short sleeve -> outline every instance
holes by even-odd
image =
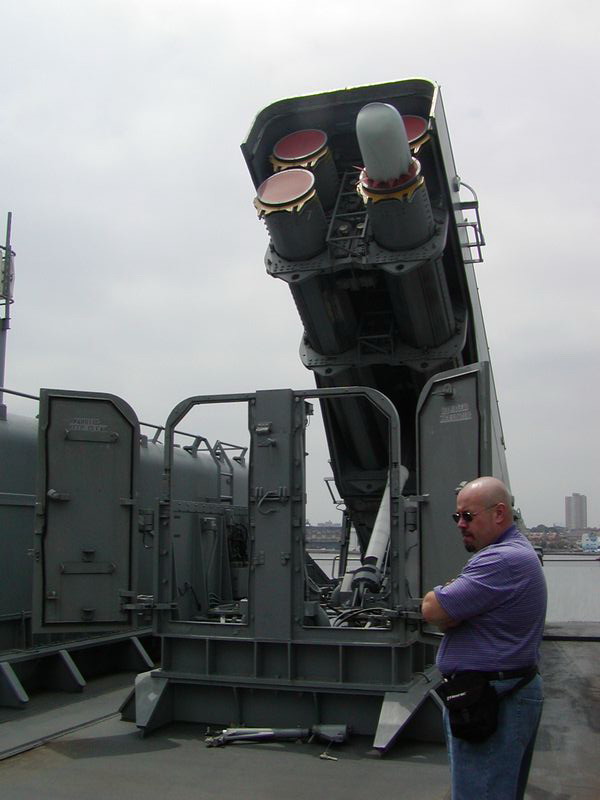
[[[501,605],[510,598],[514,591],[514,586],[510,578],[510,570],[502,553],[493,551],[483,551],[471,560],[456,579],[443,587],[436,587],[434,591],[438,601],[444,610],[453,620],[460,621],[481,615]]]

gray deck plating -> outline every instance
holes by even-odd
[[[205,748],[203,726],[184,724],[171,725],[142,740],[134,724],[121,722],[115,714],[133,678],[124,675],[99,679],[89,686],[84,699],[73,697],[66,707],[56,694],[35,698],[29,710],[3,709],[0,718],[0,745],[21,738],[30,742],[71,726],[83,726],[0,763],[0,782],[3,800],[25,800],[36,796],[59,800],[86,800],[103,796],[135,800],[194,798],[198,800],[240,796],[252,800],[282,796],[292,799],[312,797],[348,798],[374,796],[381,800],[445,800],[449,797],[447,759],[443,746],[405,741],[399,742],[384,759],[370,756],[371,739],[356,738],[349,744],[328,749],[338,761],[320,760],[324,744],[240,744],[219,748]],[[600,795],[600,769],[596,755],[600,751],[598,643],[585,641],[544,641],[542,666],[547,698],[527,794],[528,800],[596,800]],[[90,722],[105,714],[114,715],[95,722]]]
[[[384,759],[368,758],[369,741],[362,739],[328,752],[338,757],[338,761],[322,760],[318,757],[325,749],[323,743],[254,745],[241,744],[218,748],[205,748],[203,741],[204,731],[194,725],[176,724],[142,741],[132,724],[108,720],[4,762],[0,767],[0,779],[5,799],[42,797],[86,800],[99,797],[128,798],[210,799],[240,796],[250,800],[262,798],[355,797],[365,795],[398,799],[400,785],[405,800],[443,800],[447,791],[447,769],[444,749],[439,746],[409,743]]]

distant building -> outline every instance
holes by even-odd
[[[322,550],[339,551],[344,535],[344,530],[342,526],[334,523],[328,525],[321,523],[314,525],[306,524],[305,531],[305,539],[306,547],[311,550]],[[359,547],[357,535],[353,526],[350,530],[349,549],[349,553],[355,553],[359,551]]]
[[[565,497],[565,510],[566,528],[569,530],[579,530],[587,528],[587,496],[576,493],[573,493],[572,496]]]
[[[328,526],[321,524],[314,526],[307,525],[305,529],[305,538],[306,544],[309,549],[318,549],[335,550],[339,549],[342,532],[341,526],[332,524]]]

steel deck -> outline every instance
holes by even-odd
[[[105,796],[130,800],[159,798],[207,800],[238,796],[253,800],[282,796],[291,799],[376,797],[380,800],[447,800],[449,796],[448,766],[444,746],[406,741],[398,742],[383,759],[371,756],[371,740],[360,737],[328,750],[338,761],[320,759],[327,747],[321,743],[232,744],[222,748],[207,748],[204,743],[205,729],[200,725],[173,724],[142,740],[134,724],[120,721],[117,710],[132,684],[132,675],[119,675],[93,680],[83,695],[66,697],[55,692],[32,698],[31,707],[24,710],[0,709],[0,747],[6,754],[29,748],[0,762],[0,785],[3,800],[28,800],[35,796],[58,800],[89,800]],[[545,641],[542,666],[547,697],[526,798],[535,800],[596,800],[600,795],[600,769],[597,755],[600,750],[600,676],[597,668],[600,645],[598,641]]]

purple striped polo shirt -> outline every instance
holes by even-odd
[[[529,542],[513,525],[494,542],[480,551],[467,563],[458,577],[447,585],[434,587],[435,595],[445,612],[461,624],[446,631],[438,652],[437,665],[443,674],[469,670],[491,671],[520,669],[537,664],[546,611],[547,595],[545,579],[539,559]]]

